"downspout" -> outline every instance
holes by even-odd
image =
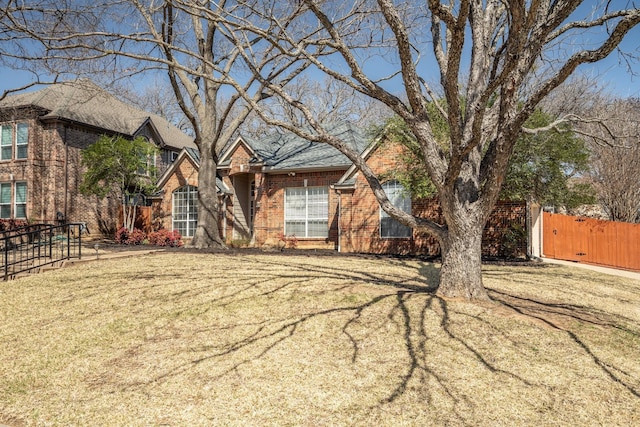
[[[332,186],[338,197],[337,202],[338,217],[337,224],[337,249],[338,253],[341,253],[341,193],[339,190]]]

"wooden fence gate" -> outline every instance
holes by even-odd
[[[134,223],[134,228],[138,228],[146,233],[153,231],[152,222],[152,208],[149,206],[136,206],[136,217]],[[120,205],[119,212],[118,228],[122,227],[124,223],[123,218],[123,207]]]
[[[634,224],[555,214],[543,212],[543,256],[556,259],[567,260],[640,271],[640,224]]]

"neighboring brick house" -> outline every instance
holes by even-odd
[[[37,91],[11,95],[0,101],[0,218],[25,219],[34,222],[54,223],[62,221],[73,222],[85,222],[91,232],[108,232],[115,228],[120,200],[98,200],[95,196],[85,197],[78,192],[82,179],[81,150],[93,143],[102,135],[119,135],[129,138],[144,136],[159,147],[159,154],[154,161],[160,172],[164,171],[185,147],[195,147],[191,138],[159,116],[147,113],[120,101],[87,79],[51,85]]]
[[[220,225],[223,237],[229,244],[250,244],[258,247],[282,245],[281,237],[295,235],[300,248],[336,249],[342,252],[438,254],[439,246],[434,238],[403,226],[382,212],[373,193],[362,176],[346,157],[331,146],[310,142],[291,134],[282,134],[259,139],[239,138],[227,147],[220,155],[218,192],[225,215]],[[163,191],[154,208],[160,225],[170,229],[177,229],[187,237],[191,236],[197,221],[197,151],[185,150],[160,180],[159,186]],[[510,252],[524,255],[526,251],[526,207],[524,203],[499,203],[485,230],[485,255],[504,256],[505,248],[516,247]],[[380,173],[392,171],[402,159],[400,145],[373,142],[354,126],[344,123],[333,128],[332,132],[363,154],[374,171]],[[382,183],[392,203],[416,215],[443,220],[435,200],[411,200],[398,181],[390,179]]]

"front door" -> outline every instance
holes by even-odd
[[[255,182],[253,174],[242,174],[233,176],[234,203],[233,201],[233,239],[251,241],[253,234],[253,223],[255,207]]]

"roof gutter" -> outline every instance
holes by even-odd
[[[350,165],[341,165],[343,166],[319,167],[310,167],[288,168],[279,168],[276,166],[265,166],[262,168],[262,172],[276,174],[301,173],[324,172],[327,171],[339,171],[348,169]]]
[[[340,190],[353,190],[356,188],[355,183],[351,184],[338,183],[331,185],[331,187],[332,189],[337,191]]]

